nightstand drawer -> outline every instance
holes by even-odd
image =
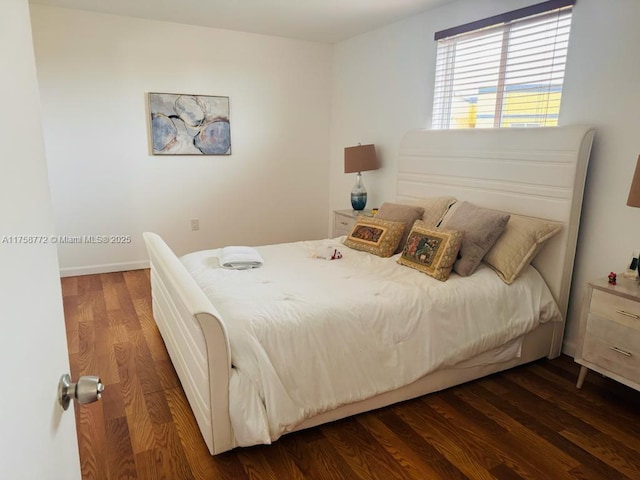
[[[598,290],[594,290],[592,296],[591,301],[590,312],[604,318],[606,318],[640,331],[640,302],[639,302]]]
[[[618,278],[616,283],[612,284],[607,276],[587,283],[580,323],[580,337],[577,347],[575,361],[582,365],[576,386],[580,389],[590,368],[640,391],[640,286],[635,278]]]
[[[344,235],[348,235],[351,231],[355,223],[356,219],[339,214],[335,214],[334,221],[333,236],[335,237]]]
[[[594,314],[588,314],[586,333],[582,350],[582,358],[585,360],[626,378],[634,382],[640,382],[640,330],[630,327],[615,320],[606,319]]]
[[[358,211],[350,210],[334,210],[332,234],[333,238],[340,236],[347,235],[351,232],[356,221],[359,216],[372,217],[372,210],[366,210]]]

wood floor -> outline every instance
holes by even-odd
[[[313,429],[284,436],[272,445],[238,449],[215,457],[209,456],[152,317],[148,270],[64,278],[62,282],[72,377],[98,373],[107,387],[100,402],[75,408],[83,479],[91,479],[325,479],[640,479],[640,393],[590,372],[581,391],[574,388],[578,369],[569,357],[541,361],[442,392]]]

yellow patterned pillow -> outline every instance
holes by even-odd
[[[443,281],[448,279],[460,248],[464,232],[430,227],[423,222],[416,221],[409,235],[403,251],[397,263],[419,270],[438,280]]]
[[[389,257],[393,255],[399,243],[404,231],[405,224],[401,222],[395,222],[378,219],[374,217],[359,216],[351,232],[344,241],[345,245],[354,249],[368,252],[383,257]]]

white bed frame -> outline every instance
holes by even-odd
[[[588,127],[574,126],[528,129],[450,130],[425,130],[410,132],[402,139],[398,161],[397,200],[448,195],[486,207],[560,222],[565,225],[561,233],[550,240],[533,262],[548,284],[564,317],[567,310],[587,165],[595,130]],[[229,345],[224,320],[171,250],[157,234],[145,233],[144,238],[150,259],[154,317],[210,452],[217,455],[236,446],[230,420],[228,390],[231,368]],[[430,393],[545,357],[554,358],[560,354],[565,322],[548,322],[524,337],[521,357],[507,362],[464,368],[448,368],[434,372],[407,386],[312,417],[298,426],[299,430]]]

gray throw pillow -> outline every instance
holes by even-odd
[[[455,272],[462,276],[469,276],[476,270],[485,255],[494,244],[505,228],[510,217],[508,213],[487,209],[464,201],[455,204],[447,213],[441,222],[440,227],[464,232],[464,235],[458,257],[453,268]]]
[[[394,253],[401,253],[404,247],[408,236],[415,221],[422,218],[423,213],[425,211],[423,207],[385,202],[379,209],[375,217],[378,219],[396,222],[401,222],[405,224],[403,233],[399,243]]]

